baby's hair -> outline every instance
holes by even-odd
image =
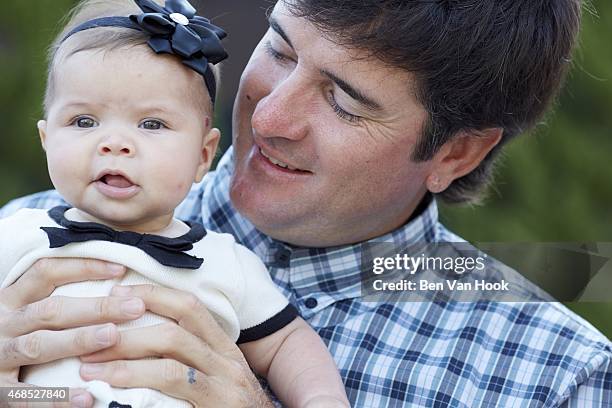
[[[74,7],[66,18],[68,22],[54,40],[48,51],[48,65],[47,82],[44,99],[44,110],[46,118],[55,93],[55,74],[57,66],[66,58],[78,52],[90,50],[98,50],[105,52],[120,49],[143,46],[148,48],[147,42],[150,36],[142,31],[120,27],[100,27],[79,32],[72,35],[64,41],[64,37],[76,27],[85,22],[97,18],[111,16],[128,16],[132,14],[140,14],[142,10],[131,0],[83,0]],[[191,88],[193,101],[206,101],[202,108],[204,113],[212,116],[212,104],[204,80],[201,76],[201,86]],[[209,69],[213,69],[218,88],[219,86],[219,67],[209,64]],[[153,0],[162,6],[164,1]]]

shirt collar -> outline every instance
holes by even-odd
[[[308,294],[319,293],[330,296],[336,300],[361,296],[361,256],[364,245],[385,242],[403,248],[411,244],[438,241],[437,227],[438,217],[438,211],[435,199],[428,198],[424,205],[419,206],[420,213],[411,218],[406,224],[386,234],[361,243],[325,248],[307,248],[297,247],[272,240],[273,247],[280,248],[290,257],[289,264],[291,270],[288,278],[296,292],[304,296]]]

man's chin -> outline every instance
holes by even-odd
[[[288,231],[290,230],[289,222],[293,217],[284,210],[281,209],[278,202],[273,203],[268,200],[258,200],[242,191],[235,189],[230,189],[230,197],[232,204],[238,213],[255,226],[258,230],[274,239],[286,242],[289,237]]]
[[[230,199],[237,212],[244,217],[261,230],[269,229],[264,226],[276,224],[275,219],[277,220],[280,216],[276,210],[276,203],[273,203],[269,200],[258,199],[243,191],[237,190],[230,190]]]

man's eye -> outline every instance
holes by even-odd
[[[292,61],[292,59],[281,53],[274,48],[269,41],[265,44],[265,49],[266,53],[272,57],[274,59],[280,61],[278,62],[283,62]]]
[[[361,121],[362,117],[352,114],[343,109],[336,101],[334,94],[330,92],[328,96],[329,102],[332,108],[338,117],[353,124],[357,124]]]
[[[146,120],[141,123],[139,127],[143,129],[150,130],[157,130],[161,129],[166,126],[160,121],[156,120]]]
[[[80,128],[91,128],[97,126],[97,122],[93,119],[88,117],[78,117],[80,118],[76,118],[73,124]]]

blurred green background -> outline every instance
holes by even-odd
[[[557,107],[536,130],[510,144],[497,173],[497,183],[483,206],[456,208],[443,207],[441,216],[444,223],[460,235],[473,242],[537,242],[541,241],[612,242],[612,134],[612,48],[608,45],[612,34],[612,1],[594,0],[584,13],[580,45],[575,57],[575,64]],[[76,0],[3,0],[3,11],[0,15],[0,124],[0,206],[15,197],[50,188],[43,152],[39,144],[35,124],[42,115],[41,104],[44,89],[46,64],[46,48],[58,30],[60,21]],[[217,111],[217,124],[227,137],[230,133],[231,105],[241,71],[257,41],[266,29],[264,11],[272,3],[264,0],[206,0],[200,9],[231,34],[226,43],[231,58],[223,69],[223,83]],[[589,303],[581,302],[568,305],[612,338],[612,302]],[[604,292],[612,291],[609,281],[604,281]]]

